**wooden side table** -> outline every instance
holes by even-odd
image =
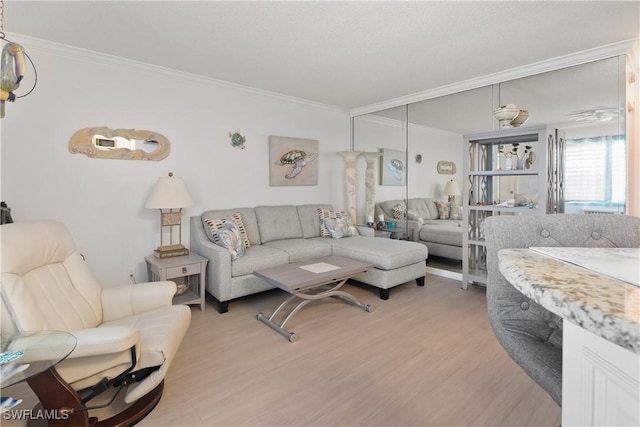
[[[145,257],[149,281],[159,281],[170,280],[175,282],[178,287],[178,291],[173,299],[173,304],[199,304],[202,311],[205,309],[205,283],[206,267],[208,259],[194,253],[190,253],[189,255],[170,258],[156,258],[153,254]]]

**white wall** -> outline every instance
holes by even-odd
[[[462,191],[463,185],[462,179],[463,173],[462,155],[463,135],[443,130],[417,125],[409,126],[408,193],[408,198],[425,197],[447,200],[447,196],[443,195],[443,190],[446,182],[452,179],[456,182]],[[456,173],[451,175],[437,173],[437,165],[438,161],[450,161],[456,164]],[[415,160],[416,154],[422,154],[422,161],[419,165]],[[462,197],[456,197],[457,202],[462,204]]]
[[[156,178],[171,172],[184,179],[195,204],[183,211],[183,244],[189,241],[188,217],[207,209],[277,204],[330,203],[345,209],[343,160],[336,152],[349,148],[349,120],[346,112],[329,107],[257,91],[13,34],[10,39],[23,45],[37,67],[39,79],[36,90],[27,97],[7,106],[1,129],[1,198],[11,207],[14,221],[46,218],[64,221],[70,229],[79,249],[85,256],[94,274],[107,286],[127,282],[128,270],[135,267],[138,281],[147,280],[143,258],[159,243],[159,212],[143,208]],[[172,144],[170,157],[158,162],[94,159],[67,151],[69,138],[78,129],[93,126],[153,130],[166,136]],[[302,187],[269,187],[268,140],[269,135],[319,139],[318,185]],[[239,130],[247,137],[246,150],[231,147],[228,132]]]

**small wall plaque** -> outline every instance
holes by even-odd
[[[456,173],[456,166],[454,162],[450,161],[439,161],[437,164],[437,171],[440,175],[441,174],[451,175]]]

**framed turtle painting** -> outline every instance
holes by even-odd
[[[319,142],[316,140],[275,136],[269,136],[269,162],[270,186],[306,186],[317,185],[318,179],[318,150]]]
[[[400,186],[404,185],[405,179],[405,160],[406,154],[404,151],[389,149],[381,149],[382,154],[381,159],[381,185],[390,186]]]

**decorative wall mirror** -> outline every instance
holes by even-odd
[[[400,106],[389,109],[359,116],[352,117],[352,150],[364,152],[358,159],[356,164],[357,188],[357,219],[360,224],[364,224],[372,217],[378,222],[380,212],[376,212],[375,204],[391,200],[400,202],[406,206],[407,194],[407,140],[408,136],[407,121],[407,106]],[[392,235],[401,238],[408,236],[406,221],[399,220],[392,231]],[[396,218],[388,214],[384,219],[396,223]],[[368,180],[371,172],[373,179]]]
[[[401,137],[394,137],[401,129],[403,106],[353,117],[353,146],[355,150],[374,151],[380,148],[392,148],[407,150],[407,158],[413,158],[422,152],[422,162],[407,163],[406,193],[408,198],[425,197],[445,198],[444,186],[450,178],[461,185],[463,178],[460,166],[452,175],[439,176],[438,172],[444,172],[437,164],[443,161],[462,165],[462,156],[466,154],[462,145],[462,137],[466,134],[497,130],[500,123],[493,117],[493,110],[499,105],[513,103],[527,109],[531,114],[525,126],[549,125],[566,131],[566,138],[584,140],[605,135],[625,135],[624,106],[624,56],[613,57],[555,70],[415,102],[407,105],[406,125],[408,132],[406,147],[400,144],[391,147],[387,141],[402,141]],[[609,192],[623,194],[627,184],[623,170],[626,159],[622,158],[615,170],[620,177],[615,180],[619,184]],[[376,198],[377,202],[399,198],[392,187],[380,186]],[[625,201],[611,199],[604,201],[608,209],[625,210]]]
[[[170,143],[166,137],[156,132],[144,130],[126,129],[118,129],[114,130],[107,127],[88,127],[76,131],[69,140],[69,151],[74,154],[79,153],[95,158],[138,160],[162,160],[170,154]]]

